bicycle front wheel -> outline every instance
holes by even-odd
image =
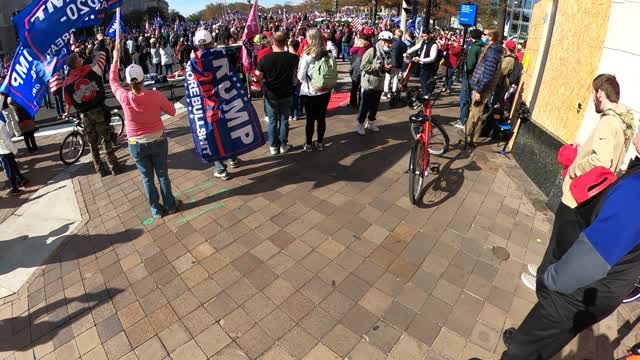
[[[110,122],[111,126],[113,126],[115,134],[119,137],[121,136],[124,130],[124,122],[122,117],[120,114],[114,113],[116,114],[111,114]]]
[[[59,150],[60,159],[63,163],[67,165],[71,165],[79,160],[83,153],[85,148],[85,141],[84,137],[81,133],[77,131],[73,131],[64,138]]]
[[[410,157],[409,176],[409,197],[411,204],[415,205],[419,200],[424,184],[424,179],[426,176],[426,171],[422,171],[429,166],[424,166],[425,160],[427,163],[429,159],[425,159],[424,143],[421,141],[416,141],[412,148]]]
[[[444,155],[448,151],[449,143],[449,137],[446,131],[442,125],[434,122],[432,122],[432,126],[431,133],[429,139],[429,153],[438,156]]]

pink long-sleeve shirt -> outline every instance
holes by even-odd
[[[176,112],[174,105],[163,95],[159,91],[153,90],[144,90],[142,94],[138,95],[123,88],[119,81],[117,63],[111,65],[110,76],[110,83],[112,91],[123,109],[126,130],[128,138],[134,138],[162,131],[164,127],[161,117],[161,111],[173,117]]]

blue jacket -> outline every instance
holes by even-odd
[[[548,289],[571,295],[578,289],[594,288],[599,291],[598,296],[602,298],[610,296],[621,298],[628,294],[640,274],[640,224],[637,213],[637,205],[640,201],[640,172],[636,172],[620,179],[604,196],[602,206],[595,219],[582,233],[560,260],[547,268],[543,275],[544,284]]]
[[[503,51],[501,43],[496,43],[485,49],[485,53],[480,59],[474,70],[470,83],[471,88],[480,94],[493,92],[499,79],[502,56]]]
[[[402,69],[404,64],[404,58],[403,54],[407,52],[408,49],[406,44],[398,38],[394,38],[391,51],[392,66],[397,69]]]

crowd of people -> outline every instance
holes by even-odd
[[[424,96],[434,91],[434,77],[444,74],[440,92],[451,92],[460,81],[460,117],[452,125],[463,129],[469,145],[474,149],[480,139],[488,107],[507,106],[521,75],[524,45],[502,40],[499,31],[472,29],[466,44],[460,31],[447,32],[426,28],[417,33],[391,27],[375,26],[358,28],[333,22],[302,26],[305,20],[295,17],[284,22],[263,21],[261,32],[254,40],[255,71],[246,74],[247,80],[261,89],[270,150],[273,156],[291,151],[288,123],[306,117],[304,152],[323,151],[327,125],[327,109],[338,78],[337,61],[349,64],[351,81],[349,105],[358,109],[355,121],[355,133],[361,136],[378,131],[377,114],[382,97],[391,98],[401,93],[407,76],[417,75]],[[574,154],[562,163],[565,167],[562,202],[557,210],[549,247],[540,266],[530,264],[530,274],[522,274],[523,283],[536,292],[539,301],[518,329],[510,329],[504,334],[508,347],[502,359],[548,358],[559,351],[578,333],[607,316],[626,298],[640,298],[640,287],[633,288],[640,273],[639,228],[627,204],[638,192],[637,158],[631,165],[626,175],[609,190],[583,203],[573,191],[574,183],[597,167],[616,174],[619,170],[634,133],[632,112],[618,104],[621,88],[613,75],[602,74],[592,82],[594,102],[601,119],[585,144],[568,146],[564,151]],[[160,113],[175,115],[175,107],[159,91],[144,89],[147,75],[180,76],[189,60],[216,47],[223,47],[230,62],[240,73],[245,70],[240,59],[241,26],[237,21],[202,28],[179,26],[163,31],[148,28],[132,31],[117,44],[101,35],[90,41],[75,44],[64,71],[51,78],[50,87],[58,115],[62,118],[73,106],[82,120],[96,171],[102,176],[123,172],[111,144],[111,131],[104,102],[106,81],[123,109],[129,152],[139,170],[153,217],[160,217],[177,212],[182,204],[173,195],[167,167],[168,145]],[[12,195],[28,183],[15,162],[16,148],[10,136],[22,134],[28,152],[39,151],[33,134],[38,129],[27,112],[5,95],[1,102],[6,124],[0,125],[0,160],[7,175]],[[225,162],[215,161],[214,177],[225,180],[230,178]],[[590,289],[597,289],[598,295],[590,304],[583,301]],[[620,246],[605,246],[614,233]],[[227,163],[232,169],[240,165],[240,159],[232,158]],[[89,94],[83,88],[87,83],[95,90]],[[634,143],[640,152],[640,138],[637,134]],[[160,182],[160,195],[155,185],[154,175]],[[108,166],[101,159],[101,144]],[[587,258],[593,266],[580,266]]]

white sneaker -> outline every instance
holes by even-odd
[[[270,117],[266,116],[265,115],[264,120],[266,123],[269,123],[269,118]]]
[[[521,279],[525,286],[534,291],[536,290],[536,277],[532,275],[526,273],[522,273],[521,275]]]
[[[288,119],[288,121],[292,121],[294,119],[290,116]]]
[[[305,144],[303,148],[303,150],[307,152],[311,152],[312,150],[312,146],[308,144]]]
[[[457,128],[464,129],[465,127],[465,125],[464,125],[458,120],[450,124],[453,126]]]
[[[364,136],[365,135],[365,131],[364,126],[363,124],[357,123],[355,131],[358,135]]]
[[[531,275],[536,276],[537,276],[538,266],[533,264],[528,264],[527,267],[528,270]]]
[[[379,132],[380,130],[375,124],[375,123],[371,121],[367,121],[366,125],[366,129],[371,131],[374,132]]]
[[[270,147],[271,156],[272,155],[277,155],[279,152],[279,148],[277,147]]]
[[[214,172],[214,177],[223,180],[227,180],[229,179],[229,175],[226,170],[222,172]]]
[[[280,153],[282,154],[288,152],[292,147],[292,146],[288,144],[286,145],[282,145],[280,148]]]

